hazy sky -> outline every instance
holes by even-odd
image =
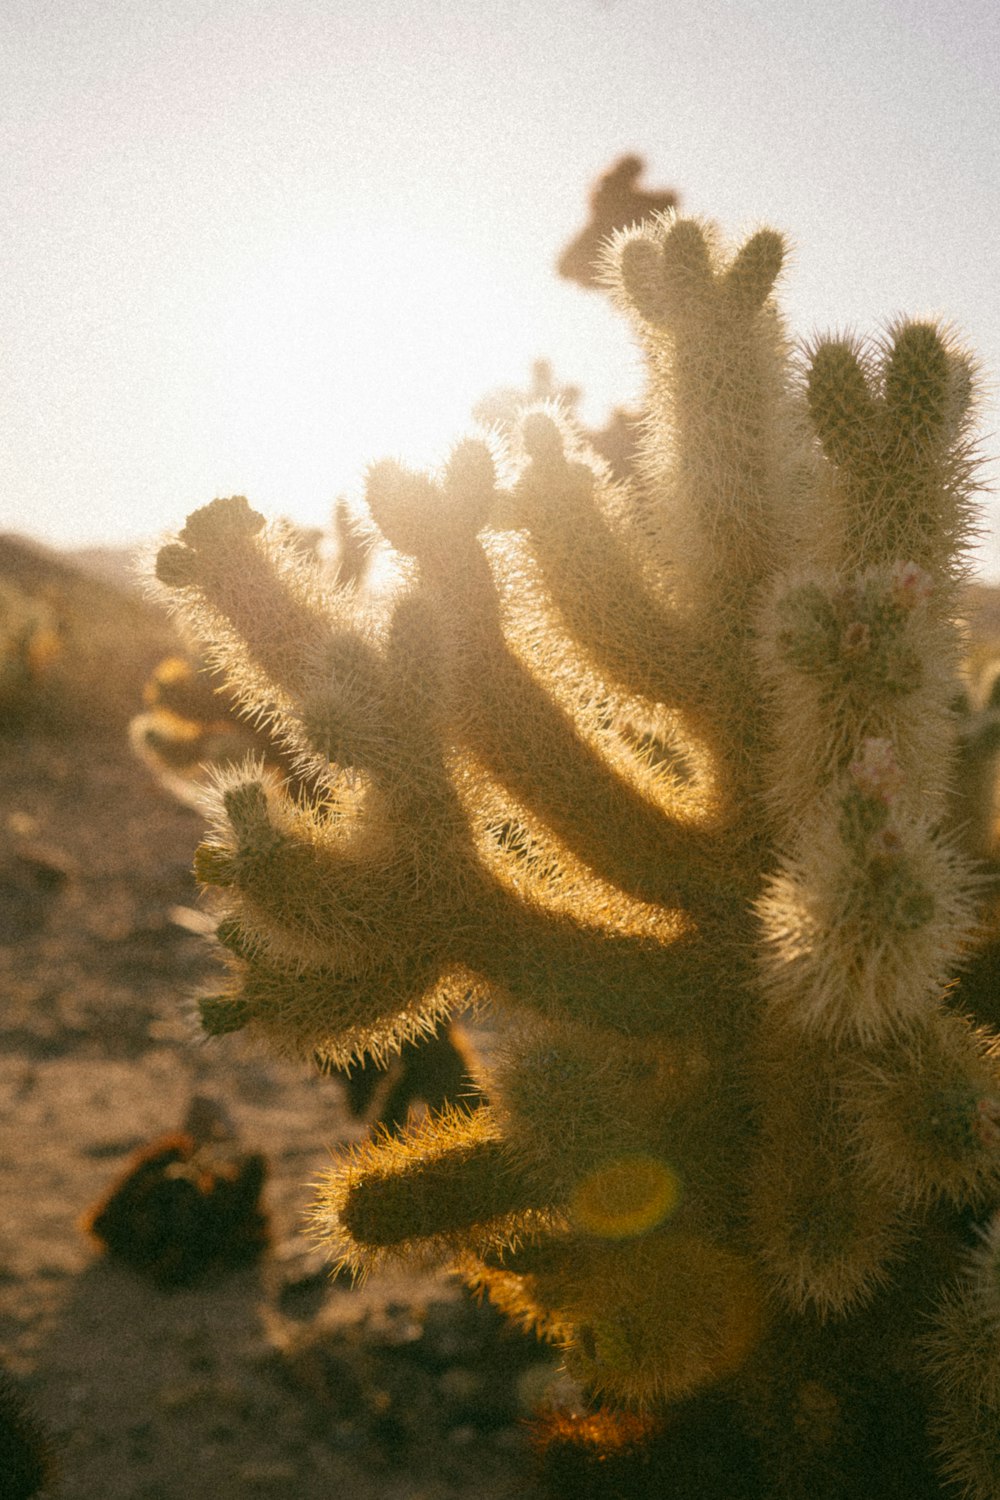
[[[0,524],[58,544],[138,538],[180,524],[188,510],[220,494],[245,493],[259,509],[322,523],[338,493],[356,492],[366,462],[390,454],[433,463],[464,430],[472,403],[497,384],[523,384],[533,357],[551,357],[559,376],[584,386],[590,420],[641,390],[629,335],[600,298],[557,281],[551,265],[582,221],[588,183],[625,149],[647,157],[649,185],[677,187],[686,210],[715,217],[733,233],[767,220],[791,234],[796,253],[784,280],[784,304],[795,332],[878,327],[897,313],[944,314],[976,350],[992,384],[983,407],[984,448],[997,452],[1000,315],[996,246],[1000,224],[1000,6],[989,0],[845,0],[824,7],[795,0],[228,0],[4,0],[0,7],[0,217],[5,244],[0,292]],[[983,568],[1000,575],[1000,541],[995,531],[982,549]]]

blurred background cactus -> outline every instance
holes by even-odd
[[[0,578],[0,709],[8,721],[18,718],[61,651],[61,642],[58,618],[50,602],[43,597],[26,593],[12,581]]]
[[[154,773],[163,786],[181,800],[197,805],[198,791],[208,770],[216,764],[230,761],[262,748],[252,729],[239,718],[232,704],[214,690],[210,675],[196,656],[171,654],[156,664],[143,688],[144,710],[134,715],[129,724],[129,739],[136,754]]]
[[[646,166],[643,157],[630,153],[619,157],[598,179],[589,195],[589,221],[560,254],[556,267],[560,276],[590,290],[603,288],[602,259],[607,240],[613,234],[652,216],[679,208],[680,198],[676,191],[669,188],[650,190],[639,185]]]
[[[656,1494],[675,1452],[684,1493],[823,1498],[1000,1494],[1000,1311],[996,1299],[1000,1188],[1000,1043],[959,974],[974,967],[984,928],[978,812],[955,810],[959,756],[987,758],[990,692],[958,713],[964,551],[974,525],[973,371],[949,335],[929,323],[896,323],[871,343],[835,337],[794,353],[773,297],[785,246],[770,229],[728,248],[712,225],[663,213],[613,238],[603,276],[634,325],[649,367],[648,405],[632,481],[616,478],[559,407],[544,399],[457,448],[434,478],[377,463],[366,488],[371,534],[395,552],[393,578],[376,594],[331,579],[238,496],[199,509],[157,559],[158,577],[242,712],[266,724],[290,773],[251,758],[218,774],[213,825],[195,867],[216,898],[230,980],[200,1006],[210,1036],[239,1031],[277,1051],[339,1065],[393,1053],[472,1000],[490,1009],[496,1027],[481,1109],[445,1108],[409,1131],[359,1146],[325,1181],[315,1224],[348,1266],[444,1261],[562,1349],[601,1417],[555,1427],[550,1475],[584,1472],[595,1444],[607,1474],[639,1453]],[[697,1461],[722,1425],[728,1454],[722,1468]]]

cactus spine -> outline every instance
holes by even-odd
[[[646,352],[650,386],[640,481],[616,484],[553,407],[527,412],[512,442],[464,441],[435,479],[378,463],[366,490],[372,526],[398,553],[397,584],[379,600],[325,584],[241,498],[207,505],[159,555],[158,574],[249,714],[266,717],[304,775],[307,795],[249,763],[224,775],[197,872],[217,893],[231,982],[201,1009],[210,1034],[240,1029],[286,1052],[344,1062],[419,1035],[468,996],[491,1005],[499,1026],[485,1109],[447,1112],[410,1136],[360,1147],[325,1183],[315,1220],[348,1264],[365,1269],[389,1257],[446,1260],[564,1348],[570,1369],[607,1402],[649,1408],[714,1388],[726,1394],[761,1448],[769,1494],[845,1496],[856,1470],[875,1494],[861,1414],[892,1385],[975,1500],[996,1496],[997,1359],[985,1349],[1000,1331],[990,1251],[968,1265],[968,1222],[988,1216],[1000,1188],[1000,1043],[955,1006],[949,990],[974,934],[975,880],[942,832],[953,766],[958,597],[974,496],[970,365],[942,330],[904,322],[870,345],[836,338],[794,355],[772,295],[785,247],[766,229],[730,251],[711,226],[665,214],[615,238],[607,278]],[[970,1371],[961,1351],[969,1337],[984,1368]]]

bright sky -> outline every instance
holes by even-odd
[[[259,509],[322,525],[339,493],[356,493],[366,463],[387,455],[434,463],[466,428],[473,402],[497,384],[524,384],[533,358],[549,356],[559,377],[584,386],[589,421],[640,394],[640,374],[627,332],[599,297],[558,281],[552,262],[585,218],[586,189],[626,149],[647,157],[647,185],[677,187],[686,208],[736,231],[767,221],[790,233],[796,250],[783,295],[791,327],[804,336],[828,328],[876,329],[896,313],[945,315],[977,351],[991,384],[983,410],[984,448],[999,451],[1000,5],[986,0],[841,0],[825,6],[786,0],[156,0],[5,0],[0,10],[0,213],[5,247],[0,295],[0,525],[60,545],[135,539],[180,525],[187,511],[219,494],[245,493]],[[994,508],[981,566],[1000,576],[1000,507]]]

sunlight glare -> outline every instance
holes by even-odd
[[[420,469],[441,464],[453,442],[472,427],[471,406],[520,362],[519,310],[512,292],[491,281],[486,254],[431,227],[377,228],[368,221],[248,253],[231,283],[218,289],[214,382],[220,442],[244,474],[240,487],[265,502],[272,494],[299,519],[326,520],[314,512],[318,499],[327,507],[348,474],[354,484],[370,462],[389,455]],[[313,511],[305,517],[300,502]]]

